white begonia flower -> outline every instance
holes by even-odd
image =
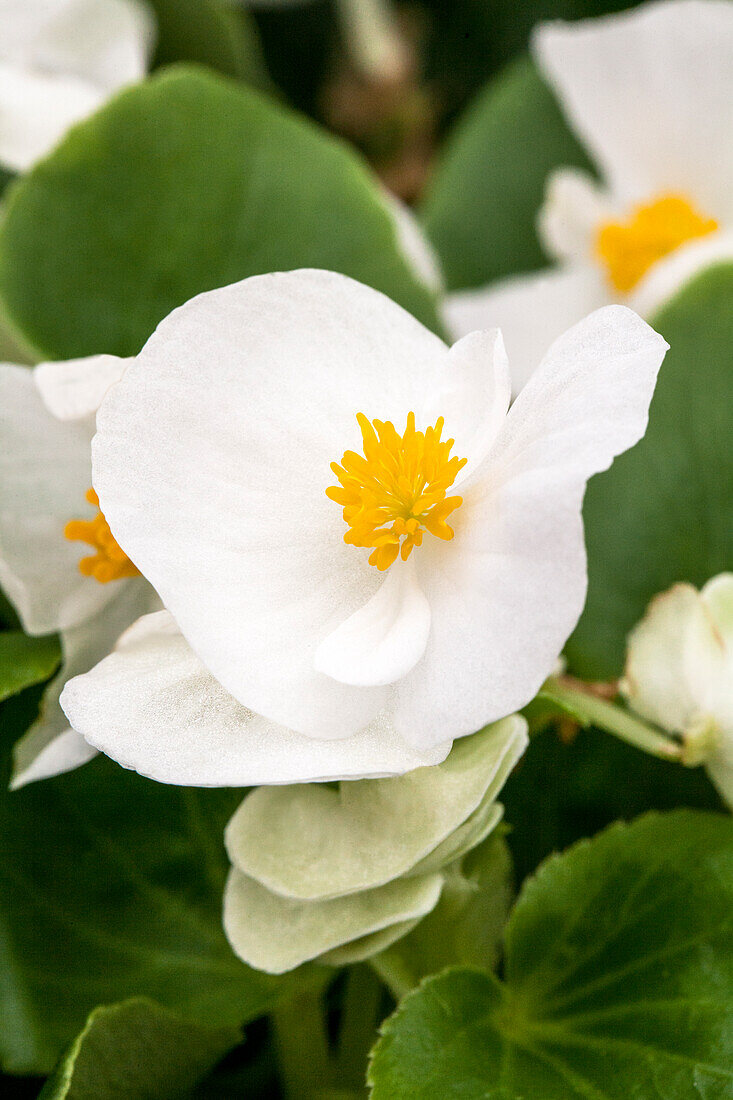
[[[642,436],[665,341],[629,310],[615,306],[595,313],[555,342],[533,380],[510,410],[507,360],[499,332],[473,333],[450,348],[404,310],[375,290],[331,272],[308,270],[254,277],[196,297],[169,315],[101,405],[93,448],[94,484],[116,540],[159,593],[173,620],[150,622],[99,667],[67,685],[62,703],[75,729],[121,762],[161,781],[195,784],[269,782],[392,774],[445,758],[452,741],[524,706],[550,672],[585,603],[586,571],[581,509],[586,480]]]
[[[733,807],[733,573],[724,573],[712,579],[699,591],[689,584],[679,583],[652,601],[644,617],[630,634],[625,675],[620,687],[630,706],[643,717],[682,738],[686,763],[704,763],[711,779],[729,806]]]
[[[148,6],[135,0],[0,0],[0,163],[16,171],[25,171],[54,147],[72,125],[94,112],[117,90],[144,77],[154,41],[154,22]]]
[[[140,577],[109,536],[93,558],[75,539],[80,536],[103,541],[108,533],[103,517],[79,521],[78,517],[94,514],[87,497],[91,483],[91,443],[96,409],[107,388],[120,377],[128,362],[111,356],[96,356],[88,359],[42,364],[34,369],[0,364],[0,584],[15,606],[25,630],[34,636],[60,632],[63,666],[46,691],[38,720],[15,747],[13,787],[63,772],[83,763],[96,753],[70,725],[57,701],[67,678],[88,670],[110,651],[119,636],[138,616],[160,605],[148,584]]]
[[[573,127],[599,169],[602,183],[578,169],[560,169],[550,176],[537,230],[546,251],[558,261],[554,268],[450,295],[444,307],[448,328],[456,338],[478,327],[500,325],[513,363],[513,387],[517,393],[538,363],[548,343],[589,311],[611,302],[622,302],[647,318],[693,275],[718,260],[733,259],[733,5],[727,0],[664,0],[622,14],[573,23],[541,25],[533,39],[533,55]]]

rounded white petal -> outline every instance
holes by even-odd
[[[465,291],[449,295],[444,304],[443,310],[448,330],[454,338],[459,338],[476,329],[498,326],[506,343],[513,393],[518,393],[536,369],[550,344],[569,327],[575,324],[593,310],[609,302],[611,297],[600,270],[594,265],[558,268],[508,279],[479,290]]]
[[[79,573],[78,563],[85,553],[85,544],[65,539],[64,526],[70,519],[93,516],[94,512],[84,497],[91,483],[90,443],[94,425],[90,420],[61,422],[48,412],[35,385],[33,370],[0,364],[0,584],[17,609],[27,633],[44,634],[70,628],[93,615],[117,595],[123,580],[104,585]]]
[[[0,162],[15,171],[24,172],[56,145],[71,126],[96,110],[104,100],[104,93],[84,80],[73,75],[33,72],[10,62],[0,61]]]
[[[324,494],[335,479],[329,467],[348,449],[362,450],[356,413],[404,424],[409,411],[415,411],[448,354],[444,344],[397,305],[379,293],[340,275],[315,270],[255,277],[199,296],[170,314],[101,405],[94,448],[94,484],[115,537],[159,593],[204,664],[237,700],[273,721],[316,737],[343,737],[364,727],[385,706],[386,688],[343,685],[313,668],[317,645],[375,594],[383,578],[368,562],[368,551],[345,544],[341,509]]]
[[[555,170],[548,178],[544,202],[539,214],[537,226],[540,239],[547,253],[559,261],[574,261],[586,264],[593,259],[595,235],[599,225],[615,216],[617,211],[597,182],[586,172],[573,168]]]
[[[247,964],[269,973],[283,973],[336,948],[396,924],[401,925],[426,915],[438,903],[444,879],[438,874],[393,881],[381,887],[348,897],[312,902],[279,897],[232,867],[225,887],[223,920],[225,932],[234,951]]]
[[[144,77],[155,36],[155,23],[148,5],[137,0],[0,0],[0,23],[4,31],[0,43],[0,57],[40,73],[73,75],[103,91],[110,91]]]
[[[227,826],[225,841],[230,861],[244,873],[279,895],[303,899],[325,899],[373,888],[400,876],[438,870],[453,857],[465,841],[464,828],[475,836],[483,830],[488,800],[491,811],[502,784],[528,744],[525,719],[515,715],[457,744],[442,765],[417,769],[401,777],[342,785],[338,790],[312,785],[258,788],[245,799]],[[492,810],[490,817],[495,825],[498,819]]]
[[[116,595],[96,616],[75,627],[61,632],[63,665],[44,692],[39,715],[29,730],[14,746],[11,786],[14,790],[28,783],[70,770],[84,763],[97,754],[97,749],[88,744],[81,735],[70,729],[68,720],[60,705],[60,695],[68,680],[87,671],[111,651],[121,634],[140,616],[159,608],[159,600],[149,585],[141,578],[132,578],[116,588]]]
[[[435,382],[423,414],[423,422],[433,425],[439,416],[444,416],[448,436],[457,433],[457,441],[452,453],[468,460],[450,489],[451,494],[488,453],[507,413],[511,396],[511,383],[508,360],[501,332],[496,327],[487,331],[473,331],[461,338],[451,347],[443,374]]]
[[[733,232],[717,232],[683,245],[652,266],[642,280],[634,289],[628,300],[631,307],[643,316],[650,317],[695,276],[714,264],[733,261]]]
[[[423,661],[397,686],[396,726],[405,738],[423,747],[446,736],[464,735],[527,704],[550,672],[583,607],[587,581],[581,509],[586,479],[609,466],[614,456],[632,446],[643,434],[657,374],[667,346],[663,339],[626,307],[608,306],[587,318],[556,341],[511,408],[495,444],[484,464],[462,489],[465,501],[454,515],[455,540],[450,544],[424,546],[419,576],[432,610],[431,632]]]
[[[343,740],[317,740],[278,726],[243,707],[209,674],[183,638],[169,613],[162,612],[142,618],[121,638],[116,651],[85,675],[68,682],[60,701],[71,723],[88,741],[126,767],[161,782],[195,786],[243,786],[347,779],[401,774],[423,765],[441,762],[450,750],[450,741],[427,753],[416,753],[395,736],[388,714],[378,716],[366,730]]]
[[[119,380],[131,360],[109,355],[98,355],[74,360],[43,362],[34,368],[34,379],[46,407],[53,416],[61,420],[76,420],[94,416],[110,386]]]
[[[358,686],[387,685],[400,679],[410,671],[423,655],[430,628],[430,607],[417,582],[414,560],[403,562],[398,559],[387,572],[380,587],[364,606],[354,613],[322,641],[315,653],[314,666],[317,670],[343,683]]]
[[[664,192],[685,193],[705,214],[729,223],[733,215],[733,94],[733,6],[726,0],[670,0],[643,6],[623,14],[568,24],[550,24],[540,27],[534,38],[534,55],[555,90],[568,117],[604,173],[615,195],[624,200],[645,199]]]
[[[643,618],[630,634],[628,640],[626,668],[621,688],[630,705],[638,714],[671,732],[682,732],[699,710],[697,692],[688,677],[687,649],[691,625],[694,619],[702,618],[703,630],[707,625],[702,610],[699,593],[692,585],[679,583],[653,599]]]

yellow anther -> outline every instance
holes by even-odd
[[[93,547],[96,553],[82,558],[79,563],[79,570],[85,576],[92,577],[101,583],[139,575],[139,571],[116,542],[103,513],[99,510],[93,520],[71,520],[65,525],[64,534],[67,539],[83,541]],[[99,509],[99,502],[96,492],[90,488],[86,494],[87,501]]]
[[[330,465],[340,484],[329,487],[325,494],[343,507],[343,517],[349,528],[344,536],[344,542],[357,546],[374,548],[368,562],[384,572],[399,556],[406,561],[414,546],[421,546],[424,529],[441,539],[450,540],[455,533],[445,520],[463,502],[460,496],[447,497],[446,493],[467,460],[449,456],[454,440],[440,440],[444,422],[442,417],[423,432],[415,429],[415,413],[407,415],[406,429],[401,437],[391,422],[370,421],[361,413],[357,414],[363,442],[363,456],[351,450],[344,453],[340,465],[334,462]]]
[[[633,289],[652,265],[688,241],[710,234],[719,227],[715,219],[702,217],[684,195],[668,194],[635,208],[632,216],[626,223],[610,222],[599,227],[596,238],[596,252],[599,259],[606,265],[610,282],[617,291],[627,292]]]

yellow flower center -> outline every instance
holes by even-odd
[[[652,265],[688,241],[710,234],[719,227],[714,219],[702,217],[684,195],[669,194],[660,197],[649,203],[636,206],[628,222],[609,222],[600,227],[596,236],[596,255],[606,265],[610,282],[616,290],[626,292],[633,289]]]
[[[139,575],[139,571],[119,546],[111,532],[103,513],[99,510],[93,520],[71,520],[65,525],[64,534],[68,540],[86,542],[96,550],[94,555],[82,557],[79,563],[79,570],[85,576],[94,577],[99,583],[106,583],[115,580]],[[90,488],[85,495],[88,502],[99,509],[99,501],[96,492]]]
[[[368,562],[381,571],[387,570],[399,554],[406,561],[414,547],[422,544],[423,528],[442,540],[451,540],[455,534],[445,519],[463,502],[460,496],[445,496],[467,459],[449,456],[454,440],[440,440],[444,422],[442,417],[424,432],[415,430],[415,413],[407,415],[406,429],[401,437],[391,422],[370,421],[362,413],[356,414],[363,438],[363,455],[350,450],[344,453],[340,465],[334,462],[330,465],[340,484],[327,488],[326,495],[343,507],[343,517],[349,528],[343,538],[347,544],[374,548]]]

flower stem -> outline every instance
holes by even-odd
[[[382,992],[382,985],[375,971],[367,965],[359,964],[350,968],[347,973],[336,1067],[339,1087],[364,1089],[368,1055],[376,1039],[376,1030]]]
[[[572,686],[563,678],[550,678],[542,688],[543,697],[564,706],[584,724],[595,726],[650,754],[666,760],[682,762],[682,747],[677,741],[632,715],[617,705],[583,689],[574,682]]]
[[[409,971],[407,966],[398,954],[388,949],[369,959],[369,964],[392,994],[396,1001],[400,1001],[404,996],[419,984],[419,979]]]
[[[329,1054],[325,1023],[320,995],[315,992],[302,992],[282,1004],[272,1013],[271,1017],[283,1091],[287,1100],[307,1100],[321,1091],[334,1087],[334,1074]]]

